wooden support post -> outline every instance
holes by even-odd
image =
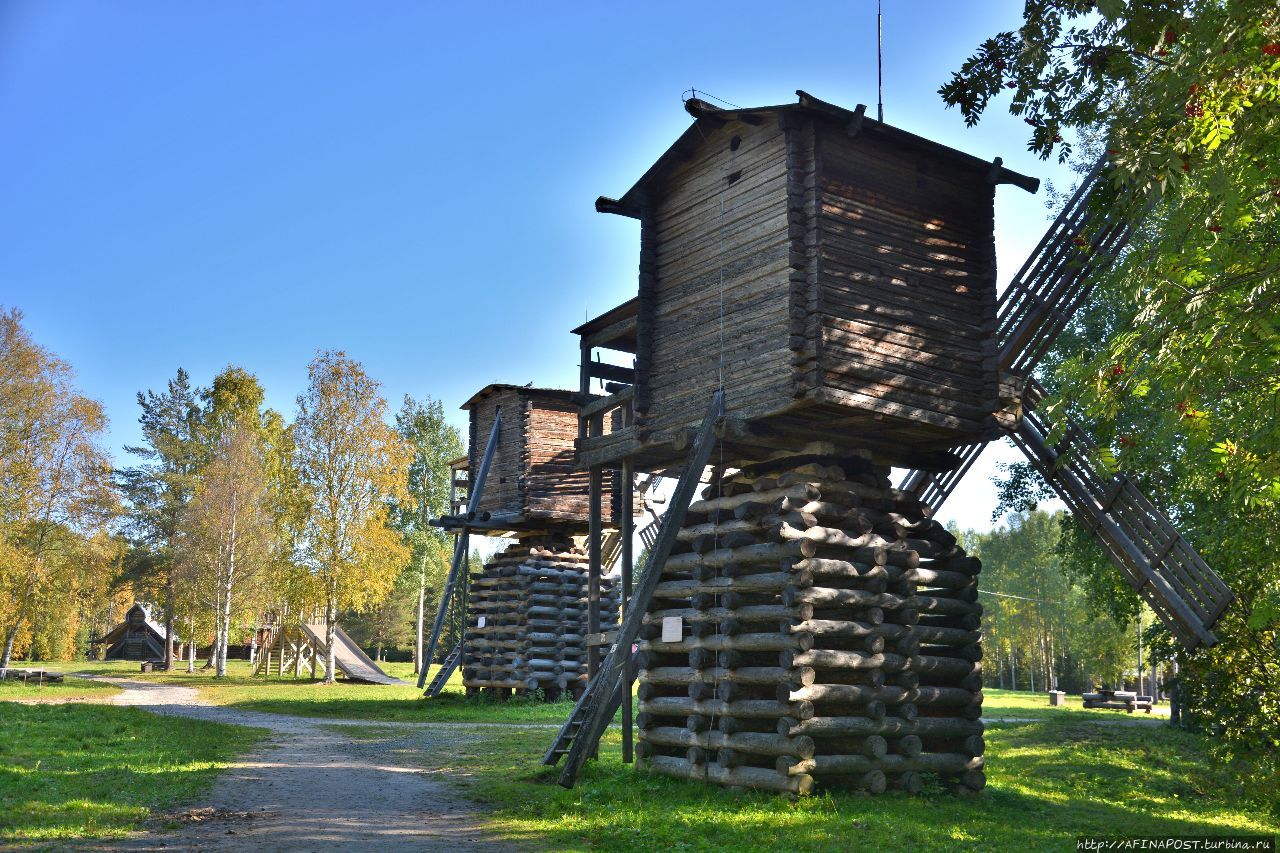
[[[590,469],[589,494],[589,558],[587,631],[590,636],[600,633],[600,596],[602,560],[602,508],[603,470],[598,466]],[[588,678],[594,677],[600,662],[599,646],[593,646],[588,649]]]
[[[622,462],[620,481],[621,485],[619,531],[621,543],[621,580],[622,614],[626,613],[630,601],[632,584],[634,523],[633,506],[634,480],[633,462],[628,458]],[[622,696],[622,758],[624,763],[630,763],[634,760],[633,749],[633,717],[632,686],[634,678],[634,669],[629,660],[623,671]]]

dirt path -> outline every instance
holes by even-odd
[[[467,735],[465,726],[314,719],[237,710],[205,703],[193,688],[121,679],[106,679],[124,689],[112,697],[113,704],[137,706],[156,713],[270,729],[272,735],[221,774],[206,801],[183,815],[183,827],[173,832],[153,832],[91,848],[105,850],[227,850],[312,851],[341,849],[354,851],[459,850],[494,851],[519,849],[484,829],[478,807],[462,798],[447,778],[422,769],[436,755],[447,758],[476,738]],[[370,737],[354,737],[334,726],[367,728]]]

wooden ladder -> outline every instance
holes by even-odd
[[[586,760],[597,752],[599,740],[620,704],[626,669],[632,658],[632,646],[637,640],[642,622],[673,546],[715,444],[714,428],[724,414],[723,391],[717,390],[691,447],[685,468],[678,481],[659,533],[635,584],[615,640],[599,669],[589,683],[545,759],[553,764],[564,754],[566,763],[557,782],[568,789],[573,786]]]
[[[434,698],[439,695],[447,681],[460,664],[462,653],[462,643],[458,642],[450,651],[442,663],[441,667],[433,677],[426,689],[425,696]]]
[[[418,689],[424,689],[428,672],[456,591],[461,583],[466,584],[465,576],[469,570],[469,531],[465,524],[457,533],[454,553],[449,573],[442,591],[439,607],[428,644],[422,655],[422,665],[417,683]],[[502,413],[500,407],[495,413],[494,421],[483,458],[473,481],[469,482],[468,515],[476,511],[482,496],[487,475],[498,441]],[[465,618],[462,631],[465,635]]]
[[[559,762],[560,758],[568,753],[587,716],[589,706],[580,700],[575,706],[574,711],[561,728],[554,742],[544,756],[542,763],[548,766],[553,766]],[[618,679],[614,685],[614,691],[608,706],[608,719],[612,719],[621,705],[623,688],[622,679]],[[589,681],[583,696],[598,689],[597,684],[603,669]]]

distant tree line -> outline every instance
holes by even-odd
[[[245,642],[266,619],[278,624],[323,621],[331,641],[339,620],[366,646],[409,648],[416,661],[425,616],[434,609],[450,560],[449,542],[428,520],[447,512],[452,460],[464,452],[460,433],[447,423],[439,400],[405,398],[393,420],[380,386],[359,363],[340,352],[320,352],[313,361],[292,422],[265,404],[265,392],[254,374],[230,365],[201,388],[181,368],[162,390],[138,393],[142,442],[126,449],[136,463],[114,471],[102,443],[107,421],[101,405],[78,392],[70,366],[32,340],[15,309],[0,316],[0,669],[15,659],[65,659],[84,653],[92,637],[108,631],[134,599],[148,603],[169,638],[181,638],[192,669],[197,647],[208,650],[204,665],[225,676],[228,648]],[[324,677],[334,680],[334,661],[330,655]],[[455,618],[449,631],[462,631]]]
[[[1072,580],[1064,568],[1063,527],[1074,523],[1067,514],[1035,511],[1010,514],[1005,524],[987,533],[963,533],[965,548],[982,559],[980,585],[983,616],[984,680],[988,687],[1028,690],[1061,689],[1075,694],[1097,686],[1115,686],[1134,678],[1138,664],[1137,622],[1127,618],[1118,619],[1091,604],[1086,588]]]

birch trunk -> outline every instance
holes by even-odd
[[[217,650],[216,678],[226,677],[226,658],[231,616],[231,599],[233,586],[235,581],[237,541],[238,529],[237,524],[238,500],[233,494],[231,508],[231,522],[227,565],[227,569],[220,594],[222,599],[219,615],[221,634]]]
[[[331,588],[326,605],[326,638],[325,671],[324,683],[331,684],[336,682],[335,648],[336,632],[336,612],[335,593]]]
[[[421,670],[421,660],[423,651],[424,633],[424,605],[426,588],[425,583],[425,574],[421,574],[420,579],[420,585],[417,604],[416,625],[416,641],[413,658],[414,664],[414,675],[419,674]]]

